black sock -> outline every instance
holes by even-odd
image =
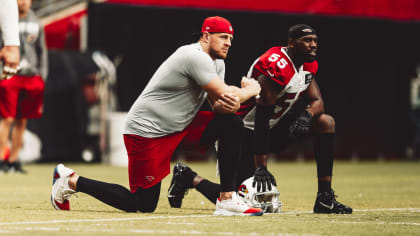
[[[195,186],[196,190],[203,194],[206,198],[215,204],[216,204],[217,198],[218,198],[220,194],[221,188],[220,184],[213,183],[207,180],[202,180],[200,183]]]
[[[314,146],[314,150],[317,167],[317,174],[318,178],[328,176],[332,176],[333,163],[334,147],[334,142],[335,134],[333,133],[324,133],[318,135],[315,140]]]
[[[254,134],[252,130],[245,128],[244,127],[242,134],[242,140],[240,158],[237,165],[237,175],[235,183],[235,190],[238,190],[239,187],[243,182],[254,174],[256,168],[255,167],[254,155],[255,151],[254,144],[255,140],[254,139]]]
[[[318,180],[318,192],[330,192],[331,190],[331,182],[329,181],[324,181]]]
[[[123,210],[129,212],[135,212],[140,211],[145,212],[149,212],[153,211],[157,204],[157,200],[159,199],[160,189],[160,182],[154,186],[148,189],[143,189],[139,188],[135,193],[130,192],[129,190],[124,187],[120,185],[107,183],[94,180],[86,178],[80,176],[77,183],[77,191],[82,192],[88,194],[105,203],[118,209]]]
[[[241,146],[241,133],[243,129],[243,122],[238,115],[217,115],[215,119],[218,119],[219,125],[219,130],[218,155],[217,153],[219,172],[220,170],[220,176],[221,192],[228,192],[235,191],[235,183],[237,172],[237,164],[239,159]]]

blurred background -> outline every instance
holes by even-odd
[[[29,121],[28,126],[31,136],[26,138],[20,159],[24,161],[57,162],[81,161],[90,162],[105,162],[117,165],[126,165],[125,151],[121,134],[126,113],[160,64],[180,46],[194,41],[192,34],[200,31],[203,20],[208,16],[219,15],[230,20],[236,33],[226,63],[226,82],[238,85],[241,77],[246,74],[252,62],[269,48],[287,44],[287,30],[292,24],[302,23],[314,26],[319,36],[319,72],[316,79],[321,89],[328,113],[335,117],[337,134],[336,147],[336,159],[357,160],[419,160],[420,153],[420,1],[416,0],[244,0],[120,0],[98,1],[63,0],[33,0],[33,10],[41,18],[45,29],[47,46],[49,51],[49,74],[46,86],[43,118]],[[310,160],[314,158],[310,144],[305,143],[286,152],[273,155],[274,160]],[[176,157],[191,160],[208,160],[212,156],[178,150]]]

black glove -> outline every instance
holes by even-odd
[[[252,185],[254,188],[257,183],[257,190],[259,193],[261,188],[262,188],[262,192],[265,192],[266,190],[266,185],[268,188],[268,190],[272,190],[271,185],[277,186],[276,185],[276,181],[273,175],[268,171],[266,167],[259,167],[255,170],[254,175],[254,179]]]
[[[311,121],[312,117],[311,113],[307,110],[303,110],[301,114],[298,117],[291,125],[289,128],[289,135],[294,138],[306,136],[308,135],[311,127]]]

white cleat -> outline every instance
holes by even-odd
[[[254,208],[248,205],[240,199],[237,195],[237,193],[233,193],[232,195],[232,199],[222,200],[218,197],[216,204],[216,209],[214,213],[214,215],[225,216],[233,216],[237,215],[242,216],[260,216],[264,213],[262,209],[258,208]]]
[[[70,189],[68,182],[69,178],[75,173],[75,171],[71,169],[66,167],[62,164],[58,164],[54,170],[53,177],[53,182],[51,196],[51,202],[53,206],[56,210],[70,210],[69,201],[70,196],[77,191]]]

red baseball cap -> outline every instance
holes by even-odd
[[[226,33],[234,35],[233,34],[233,29],[231,23],[226,19],[222,17],[217,16],[213,16],[205,19],[202,26],[201,32],[205,32],[206,31],[210,33]]]

